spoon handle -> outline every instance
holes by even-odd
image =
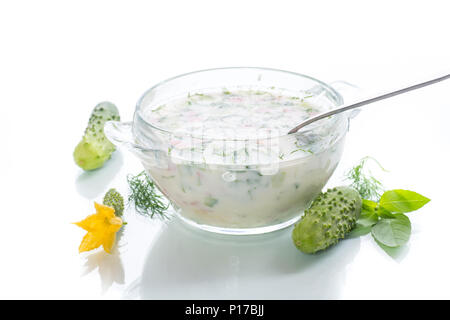
[[[361,101],[356,103],[321,113],[313,117],[308,119],[301,123],[297,126],[289,131],[288,134],[295,133],[300,129],[314,122],[330,116],[369,104],[375,102],[382,100],[401,94],[424,87],[450,78],[450,74],[431,80],[404,88],[385,94],[376,97]]]

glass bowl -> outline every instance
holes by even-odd
[[[180,218],[188,224],[207,231],[230,234],[256,234],[274,231],[288,226],[296,222],[315,197],[320,193],[340,161],[349,120],[344,113],[319,121],[294,134],[289,135],[273,130],[250,132],[243,130],[239,124],[230,130],[211,133],[201,127],[192,130],[193,124],[187,124],[189,130],[182,128],[170,130],[148,120],[147,113],[174,99],[194,93],[198,94],[224,88],[228,90],[247,88],[254,90],[269,90],[273,92],[295,92],[301,97],[308,98],[311,103],[330,109],[343,103],[343,97],[329,85],[308,76],[286,71],[265,68],[238,67],[203,70],[181,75],[159,83],[144,93],[137,103],[133,122],[106,122],[105,131],[108,138],[117,145],[125,146],[139,158],[147,172],[158,188],[169,200]],[[309,147],[307,151],[285,154],[292,144]]]

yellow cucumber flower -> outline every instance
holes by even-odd
[[[111,250],[114,245],[116,237],[116,233],[121,227],[123,223],[121,218],[117,217],[113,208],[102,204],[94,203],[95,205],[96,213],[89,216],[80,222],[74,223],[88,232],[84,237],[79,247],[79,252],[90,251],[103,245],[104,250],[108,253],[111,253]]]

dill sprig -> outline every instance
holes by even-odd
[[[367,156],[362,158],[359,163],[349,170],[346,175],[346,179],[352,181],[350,186],[357,190],[363,199],[378,201],[382,194],[384,190],[384,188],[381,182],[375,178],[369,170],[365,168],[366,163],[368,160],[372,160],[384,171],[386,171],[377,160],[371,157]]]
[[[156,215],[167,219],[166,211],[170,205],[164,201],[164,197],[157,193],[157,189],[154,183],[150,178],[145,171],[143,171],[137,175],[128,175],[127,178],[130,190],[130,194],[128,198],[128,204],[134,203],[135,210],[140,214],[152,218]]]

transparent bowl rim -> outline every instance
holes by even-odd
[[[173,131],[158,127],[158,126],[144,119],[140,114],[141,106],[144,99],[149,93],[161,86],[171,81],[187,76],[199,73],[211,72],[211,71],[247,69],[254,70],[258,70],[275,72],[284,73],[308,79],[322,86],[326,90],[333,95],[336,101],[337,105],[343,104],[343,99],[342,95],[331,86],[322,81],[307,75],[290,71],[272,68],[260,67],[244,67],[225,67],[204,69],[181,74],[167,79],[160,82],[153,86],[149,89],[144,92],[137,102],[135,111],[135,115],[138,115],[140,119],[147,125],[153,128],[166,134],[172,134]],[[289,134],[285,134],[276,138],[281,138],[289,136]],[[296,133],[304,132],[309,130],[301,130]],[[339,119],[342,117],[337,117],[335,118]]]

